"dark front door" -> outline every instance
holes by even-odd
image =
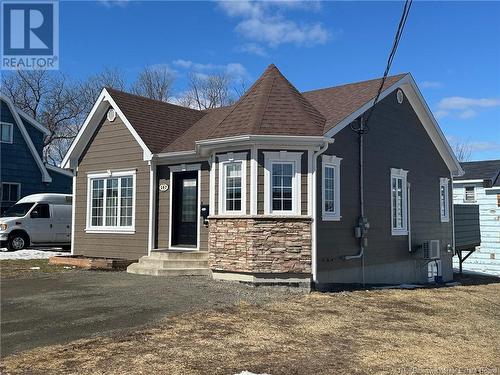
[[[172,245],[180,247],[197,247],[197,238],[198,196],[198,171],[192,172],[181,172],[173,174],[173,189],[172,196],[173,202],[172,221]]]

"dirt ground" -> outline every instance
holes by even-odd
[[[379,290],[300,295],[259,304],[243,301],[235,305],[221,305],[195,312],[189,312],[168,316],[150,327],[126,333],[105,335],[58,345],[46,346],[11,355],[3,359],[0,370],[6,374],[23,373],[46,374],[127,374],[236,374],[246,370],[256,373],[281,374],[460,374],[498,374],[500,370],[500,283],[484,284],[430,289],[404,290]]]

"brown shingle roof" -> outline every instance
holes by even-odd
[[[165,152],[193,149],[195,140],[209,139],[242,135],[283,135],[322,136],[325,123],[325,118],[281,73],[272,63],[254,84],[233,106],[218,110],[203,118],[177,140],[163,150]]]
[[[200,111],[146,98],[112,89],[107,89],[136,131],[153,153],[195,150],[195,141],[242,135],[284,135],[321,136],[345,118],[375,97],[381,79],[377,79],[300,93],[281,73],[272,63],[254,84],[234,105],[205,111]],[[388,76],[383,89],[388,88],[407,74]]]
[[[307,99],[325,116],[327,120],[324,131],[325,133],[339,123],[345,118],[375,97],[381,82],[381,78],[344,85],[316,90],[301,93]],[[406,73],[387,77],[382,89],[386,89],[404,77]]]
[[[127,93],[110,88],[106,88],[113,99],[124,114],[143,141],[153,153],[158,153],[183,133],[197,121],[207,114],[206,113],[192,109]]]

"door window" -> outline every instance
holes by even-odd
[[[31,213],[31,218],[37,219],[46,218],[50,218],[50,209],[48,204],[38,204],[33,210]]]

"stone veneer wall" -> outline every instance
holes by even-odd
[[[213,271],[221,271],[255,273],[311,273],[311,218],[278,218],[260,217],[242,218],[214,217],[209,219],[209,265]]]

